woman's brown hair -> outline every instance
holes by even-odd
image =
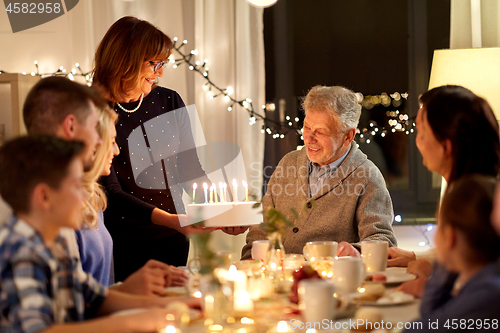
[[[115,102],[123,98],[126,93],[134,88],[138,84],[139,77],[144,61],[150,61],[154,59],[159,59],[166,60],[171,55],[173,44],[170,38],[154,26],[148,22],[131,16],[126,16],[115,22],[109,29],[101,41],[94,56],[93,83],[97,85],[108,98]]]

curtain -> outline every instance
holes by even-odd
[[[451,49],[478,47],[496,47],[500,46],[500,3],[496,0],[451,0],[450,46]]]
[[[120,17],[130,15],[149,21],[172,38],[176,37],[189,40],[182,51],[198,50],[197,60],[208,59],[210,78],[220,88],[232,87],[234,92],[231,96],[238,100],[248,98],[252,100],[256,111],[261,112],[261,107],[265,102],[263,26],[263,10],[252,6],[245,0],[81,0],[75,8],[59,18],[28,30],[12,34],[6,11],[0,11],[0,41],[5,52],[0,53],[0,70],[11,72],[31,72],[36,70],[33,61],[38,61],[40,73],[53,73],[61,66],[70,72],[78,61],[83,71],[91,71],[94,51],[109,27]],[[188,66],[182,65],[175,69],[170,64],[164,71],[164,75],[160,80],[160,85],[177,91],[188,105],[195,104],[206,142],[232,142],[240,147],[244,162],[233,166],[235,172],[248,179],[250,193],[256,194],[259,201],[262,184],[262,169],[264,149],[264,134],[260,133],[261,122],[249,126],[249,116],[245,109],[235,105],[232,111],[227,111],[230,104],[221,97],[212,99],[208,98],[203,77],[189,70]],[[232,237],[219,232],[214,234],[217,244],[224,243],[221,247],[232,252],[238,260],[245,236]],[[9,95],[0,93],[0,102]],[[85,82],[83,78],[76,78],[81,82]]]

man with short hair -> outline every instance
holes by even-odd
[[[302,150],[293,151],[283,157],[273,174],[267,186],[267,191],[262,201],[263,209],[274,207],[295,223],[294,227],[286,227],[283,242],[285,253],[302,253],[305,243],[311,241],[335,241],[339,243],[337,256],[348,255],[359,256],[360,241],[369,240],[385,240],[392,246],[396,245],[396,239],[392,229],[393,213],[392,202],[383,177],[378,168],[358,149],[354,139],[361,111],[361,107],[354,92],[343,87],[337,86],[330,87],[316,86],[309,91],[303,103],[305,115],[303,135],[305,145]],[[267,238],[258,226],[253,226],[247,236],[247,244],[242,251],[242,259],[250,258],[253,241]],[[300,213],[296,221],[289,209],[294,208]],[[305,211],[298,210],[304,203],[307,207]]]
[[[49,77],[41,80],[31,89],[27,96],[23,109],[23,116],[26,127],[29,134],[49,134],[69,140],[78,140],[84,142],[85,150],[83,155],[84,163],[84,171],[92,169],[96,148],[101,142],[97,129],[99,118],[97,109],[105,106],[105,100],[93,89],[62,77]]]

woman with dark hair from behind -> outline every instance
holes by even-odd
[[[498,123],[490,106],[483,98],[479,97],[464,87],[448,85],[432,89],[422,95],[419,99],[421,106],[417,118],[418,133],[416,142],[424,160],[423,163],[428,169],[440,173],[449,184],[463,175],[477,173],[497,177],[500,166],[500,151],[499,128]],[[431,147],[422,135],[430,134],[431,131],[438,143],[436,152],[427,151]]]
[[[497,177],[500,167],[500,150],[499,127],[494,114],[490,106],[483,98],[479,97],[469,90],[460,86],[449,85],[435,88],[428,91],[419,98],[421,106],[416,119],[417,132],[416,143],[423,158],[423,164],[431,171],[437,172],[450,184],[464,175],[476,173],[490,176]],[[399,289],[420,297],[429,274],[434,255],[433,249],[416,254],[413,252],[394,247],[389,249],[389,255],[388,266],[408,266],[408,272],[418,275],[418,280],[410,281],[402,284]]]
[[[500,295],[500,237],[496,234],[490,221],[496,182],[496,178],[482,175],[466,175],[451,183],[446,191],[437,218],[440,224],[435,236],[437,261],[424,292],[420,308],[422,326],[418,329],[414,323],[413,329],[404,332],[431,331],[429,323],[437,323],[438,327],[432,327],[432,332],[444,332],[465,328],[477,331],[499,331],[500,312],[497,306]]]

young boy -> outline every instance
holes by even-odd
[[[68,141],[49,136],[28,136],[15,139],[0,146],[0,194],[13,210],[13,215],[7,224],[0,227],[0,332],[96,332],[153,331],[166,326],[167,311],[157,308],[127,316],[99,318],[79,323],[70,323],[83,321],[85,316],[105,315],[115,311],[131,308],[162,307],[169,303],[168,299],[133,296],[114,291],[109,291],[81,269],[80,265],[68,255],[68,244],[59,234],[62,227],[77,229],[81,227],[82,215],[82,203],[85,197],[82,185],[84,144],[79,142]],[[190,305],[194,305],[193,300],[186,300]]]

